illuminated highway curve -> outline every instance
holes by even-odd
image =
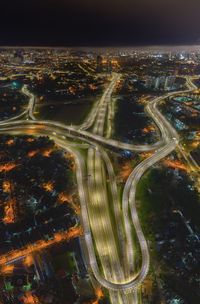
[[[164,133],[164,139],[167,144],[162,148],[157,151],[154,155],[140,163],[133,171],[128,180],[124,190],[123,201],[127,202],[131,211],[131,215],[141,247],[142,257],[142,266],[140,272],[128,281],[123,283],[120,282],[119,284],[108,281],[100,275],[96,259],[89,224],[85,219],[88,218],[87,211],[87,206],[85,198],[87,197],[87,193],[85,193],[83,183],[83,172],[84,163],[82,163],[80,156],[76,158],[78,163],[77,177],[79,186],[79,191],[82,210],[82,217],[84,221],[83,225],[85,233],[85,238],[89,255],[89,262],[94,275],[99,283],[103,286],[111,290],[125,290],[130,291],[137,288],[139,284],[143,281],[148,271],[149,265],[149,257],[147,244],[141,229],[134,203],[135,190],[137,183],[144,172],[155,163],[167,155],[174,150],[178,141],[175,131],[157,109],[155,105],[162,99],[181,92],[176,92],[165,95],[167,96],[157,98],[151,102],[150,108],[147,110],[157,124],[165,125],[161,130],[162,136]],[[42,124],[52,135],[52,130],[59,129],[60,127],[60,134],[65,134],[66,130],[73,131],[73,128],[68,128],[65,126],[58,127],[62,124],[51,122],[36,122],[20,121],[14,122],[4,122],[0,125],[3,127],[1,132],[11,131],[11,129],[16,130],[16,127],[27,129],[33,127],[37,129],[37,125],[40,128]],[[80,131],[76,130],[77,134],[82,135]],[[127,220],[125,212],[123,215]],[[83,137],[82,140],[87,140]],[[76,151],[74,150],[76,156]]]
[[[39,127],[39,130],[32,135],[48,135],[55,140],[56,144],[65,149],[72,152],[76,156],[77,172],[77,177],[79,188],[79,193],[81,204],[81,208],[83,223],[85,238],[89,255],[89,263],[93,273],[99,283],[105,287],[109,289],[117,291],[120,290],[131,290],[137,288],[139,284],[143,281],[148,271],[149,265],[149,258],[147,245],[142,232],[140,226],[137,216],[137,212],[131,216],[134,224],[137,229],[136,232],[138,237],[141,241],[142,261],[142,271],[131,280],[120,284],[110,282],[105,279],[100,275],[98,265],[96,259],[89,223],[89,218],[87,208],[88,195],[87,191],[87,187],[85,183],[85,167],[84,160],[80,154],[67,142],[63,140],[59,139],[55,136],[52,136],[52,129],[50,128],[42,131]],[[149,159],[151,159],[151,165],[159,160],[169,153],[175,148],[174,142],[169,145],[169,147],[160,149],[155,160],[153,160],[154,155],[150,158],[147,159],[141,163],[136,167],[130,177],[126,186],[126,193],[129,197],[127,201],[132,204],[134,200],[128,193],[132,188],[132,179],[133,175],[137,172],[137,182],[142,174],[149,168]],[[1,131],[1,133],[20,134],[30,134],[31,125],[27,128],[26,124],[24,127],[22,125],[15,128],[10,127],[4,127]],[[126,213],[123,215],[127,221]],[[63,136],[64,132],[58,135]],[[133,196],[133,192],[130,192],[131,196]],[[130,207],[133,208],[134,204]],[[145,162],[144,166],[142,165]]]

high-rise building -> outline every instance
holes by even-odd
[[[14,64],[18,64],[16,65],[23,63],[23,52],[19,50],[15,51],[17,52],[14,52],[12,60],[13,65]]]
[[[101,55],[98,55],[97,58],[97,72],[102,72],[103,68],[103,64],[102,66],[103,59]]]
[[[173,76],[169,76],[167,77],[166,77],[165,81],[164,90],[171,90],[173,88],[175,81],[175,77]]]
[[[165,76],[160,76],[162,77],[158,77],[155,79],[155,83],[154,88],[156,90],[163,89],[164,88],[165,78],[166,80]]]
[[[145,79],[145,87],[149,89],[156,90],[169,90],[173,89],[173,88],[175,81],[175,76],[161,76],[157,77],[153,76],[150,76]]]

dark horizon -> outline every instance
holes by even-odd
[[[54,47],[58,46],[67,47],[110,47],[119,46],[124,47],[133,46],[160,45],[188,45],[197,44],[200,40],[200,21],[199,16],[200,4],[197,0],[192,0],[188,3],[184,3],[180,0],[171,0],[162,2],[159,0],[143,0],[137,1],[123,0],[97,1],[85,0],[84,3],[80,0],[72,1],[56,0],[36,1],[30,0],[29,2],[21,0],[15,2],[3,0],[1,5],[0,20],[0,46],[50,46]]]
[[[194,43],[190,42],[192,43],[168,44],[146,44],[118,45],[79,45],[61,45],[63,44],[53,45],[48,44],[44,45],[36,44],[30,45],[32,44],[10,44],[0,45],[0,49],[14,49],[18,48],[31,49],[81,49],[79,50],[86,49],[137,49],[146,49],[144,48],[154,49],[158,48],[165,49],[169,49],[169,51],[172,47],[173,49],[178,48],[176,49],[188,47],[189,48],[193,48],[197,47],[200,48],[200,43]]]

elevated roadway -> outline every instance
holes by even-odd
[[[179,137],[176,131],[159,111],[157,107],[160,101],[166,98],[181,93],[179,92],[173,92],[160,97],[156,98],[147,105],[146,109],[159,128],[162,136],[162,141],[157,144],[149,146],[144,145],[136,146],[129,144],[120,143],[115,141],[107,140],[102,137],[103,133],[103,123],[100,119],[94,130],[99,134],[91,134],[88,132],[69,127],[56,122],[42,121],[10,121],[1,123],[1,133],[14,131],[25,132],[31,128],[36,131],[36,135],[40,133],[47,133],[52,138],[52,130],[58,130],[59,136],[65,137],[66,133],[75,139],[85,141],[91,144],[88,154],[87,171],[86,170],[84,160],[75,147],[70,149],[76,155],[77,169],[77,177],[81,207],[82,218],[85,235],[84,236],[87,247],[89,265],[93,274],[98,282],[103,286],[109,290],[118,292],[123,291],[124,293],[131,292],[137,289],[147,275],[149,267],[149,257],[148,246],[140,225],[135,204],[135,194],[138,182],[143,174],[153,165],[173,151],[179,143]],[[88,201],[95,205],[98,200],[97,206],[101,205],[100,201],[108,200],[105,196],[106,187],[102,182],[105,177],[105,172],[102,166],[100,150],[96,149],[96,142],[123,149],[129,145],[130,150],[143,151],[155,150],[154,154],[139,164],[133,171],[129,177],[125,186],[123,194],[123,214],[125,225],[125,230],[127,241],[131,236],[131,227],[133,224],[140,245],[142,256],[142,262],[141,269],[136,273],[126,279],[121,271],[119,258],[117,254],[116,244],[110,241],[112,237],[112,227],[110,226],[108,235],[104,237],[109,241],[102,248],[107,253],[113,253],[107,251],[110,243],[114,251],[113,260],[105,263],[110,270],[111,275],[103,274],[100,270],[96,259],[91,228],[91,220],[90,211],[88,207]],[[69,150],[69,143],[64,140],[58,139],[58,135],[53,137],[58,144],[62,147]],[[101,225],[106,227],[110,220],[105,220],[100,216],[100,221]],[[134,255],[131,251],[133,247],[131,244],[127,248],[132,256]],[[85,176],[90,172],[91,178],[86,182]],[[188,84],[189,89],[183,92],[189,92],[195,89]],[[94,223],[97,230],[99,229],[99,223]],[[96,194],[98,198],[90,197]],[[129,219],[129,211],[131,215],[131,222]],[[116,216],[120,210],[116,210]],[[118,264],[115,269],[115,263]],[[116,196],[116,188],[114,191]]]

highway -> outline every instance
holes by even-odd
[[[105,146],[114,148],[122,150],[136,151],[141,152],[145,152],[149,151],[154,150],[162,146],[162,142],[158,142],[154,144],[150,145],[137,145],[120,142],[112,139],[108,139],[98,135],[90,133],[90,132],[78,130],[74,127],[68,126],[61,123],[52,121],[44,120],[37,120],[33,121],[33,120],[29,121],[19,120],[14,120],[14,118],[13,117],[12,125],[17,125],[21,123],[22,122],[27,124],[27,125],[35,123],[35,125],[47,125],[50,127],[55,127],[59,129],[62,129],[66,134],[70,134],[74,136],[74,138],[79,138],[80,140],[87,141],[92,141],[98,144],[101,144]],[[8,121],[1,121],[0,124],[1,127],[8,125]]]
[[[108,106],[111,102],[111,96],[114,89],[116,85],[120,78],[120,75],[118,74],[114,74],[113,80],[111,82],[109,86],[101,99],[98,109],[98,111],[94,125],[92,133],[95,134],[99,134],[97,135],[103,136],[104,131],[105,119],[106,116],[108,111]]]
[[[109,212],[109,204],[107,195],[105,170],[104,167],[100,152],[96,149],[90,148],[88,154],[88,176],[94,177],[94,179],[88,178],[89,187],[89,197],[92,197],[89,206],[90,221],[93,235],[96,235],[94,239],[98,241],[99,246],[95,245],[98,247],[98,254],[102,262],[105,276],[110,280],[123,280],[123,273],[120,265],[120,261],[116,247],[114,234]],[[109,177],[112,177],[112,188],[111,192],[113,196],[114,208],[115,215],[117,216],[118,224],[121,219],[119,215],[119,202],[115,204],[118,199],[117,187],[115,181],[112,165],[106,153],[102,150],[104,161],[109,162]],[[104,99],[101,99],[103,109],[108,105],[112,91],[119,77],[114,77],[114,78],[106,92]],[[99,133],[103,132],[103,124],[105,120],[106,110],[104,110],[104,115],[99,118],[101,127],[96,129]],[[121,298],[125,296],[111,293],[111,297],[119,303],[125,303]],[[116,230],[119,232],[121,241],[123,240],[122,233],[122,224],[117,226]],[[97,216],[102,219],[97,223],[96,218]],[[29,128],[31,122],[24,122],[24,124],[29,124]],[[16,121],[15,126],[15,131],[18,127]],[[92,161],[92,155],[94,155],[94,161]],[[33,107],[29,107],[33,112]],[[32,94],[29,98],[33,99]],[[33,105],[31,101],[29,105]],[[19,122],[20,127],[22,122]],[[89,174],[91,169],[93,171]],[[96,206],[93,205],[96,202]],[[97,189],[96,194],[95,189]]]
[[[21,113],[10,118],[2,121],[0,121],[0,125],[1,124],[5,122],[7,124],[9,122],[14,121],[20,119],[22,119],[28,116],[29,110],[32,114],[32,112],[34,108],[34,104],[33,99],[35,100],[34,94],[33,96],[28,90],[26,85],[24,85],[23,87],[22,85],[21,92],[30,99],[28,99],[28,104],[23,112],[21,112]],[[31,115],[31,119],[33,119],[33,115]]]
[[[177,92],[169,93],[161,97],[156,98],[147,105],[146,110],[157,125],[161,133],[162,140],[154,145],[135,145],[120,143],[103,137],[105,125],[106,110],[114,87],[116,82],[117,76],[113,84],[109,87],[102,103],[98,108],[98,114],[93,127],[94,134],[55,122],[43,121],[34,121],[32,117],[34,105],[34,96],[29,94],[30,102],[28,108],[30,121],[20,120],[16,116],[16,121],[7,121],[1,122],[1,133],[8,132],[14,134],[30,134],[31,129],[34,135],[47,134],[54,139],[57,144],[66,149],[72,151],[76,158],[77,168],[77,176],[78,188],[81,205],[81,214],[84,231],[84,237],[87,249],[87,258],[89,267],[99,284],[111,291],[111,303],[129,303],[125,296],[121,296],[122,294],[131,293],[137,289],[145,278],[149,269],[149,257],[148,246],[140,225],[135,204],[135,194],[138,182],[143,174],[154,164],[159,161],[173,151],[177,146],[179,141],[179,137],[176,131],[159,111],[157,107],[160,101],[166,98],[181,93]],[[103,148],[98,146],[99,142],[105,145],[124,149],[124,147],[132,147],[128,150],[143,151],[154,150],[154,154],[139,164],[133,171],[129,177],[124,188],[122,202],[122,214],[118,203],[114,204],[114,209],[115,217],[119,223],[119,227],[117,230],[119,241],[125,233],[126,246],[126,255],[127,263],[130,267],[127,275],[119,258],[117,246],[114,235],[113,226],[109,213],[108,206],[109,202],[107,190],[106,179],[108,174],[109,178],[113,203],[118,200],[118,196],[112,164]],[[141,268],[136,274],[134,271],[134,248],[132,243],[131,228],[133,225],[138,238],[142,255],[142,263]],[[89,147],[87,161],[77,151],[75,144],[70,145],[69,141],[66,141],[65,136],[88,143]],[[103,269],[103,274],[100,269],[96,257],[96,252],[94,248],[94,241]],[[188,92],[194,90],[194,87],[188,82],[189,89],[183,92]],[[121,224],[122,218],[125,224],[124,231]],[[137,296],[133,301],[137,304]],[[130,210],[131,218],[128,215]]]
[[[98,121],[98,124],[101,124],[101,128],[103,131],[104,118],[107,106],[110,101],[110,98],[113,90],[117,82],[120,78],[120,75],[118,74],[113,74],[112,77],[112,79],[108,86],[105,90],[101,98],[98,102],[96,102],[85,121],[77,128],[80,130],[85,130],[90,128],[94,124],[96,117]],[[99,128],[98,127],[97,123],[95,128]],[[102,120],[101,118],[102,115]],[[96,133],[98,132],[93,132]]]
[[[88,206],[90,223],[93,236],[96,247],[97,253],[100,259],[103,270],[104,276],[107,280],[114,282],[124,281],[124,276],[119,254],[119,241],[116,245],[115,230],[119,231],[113,224],[112,218],[109,205],[118,206],[119,208],[118,196],[116,192],[115,183],[114,179],[110,180],[112,198],[110,198],[108,193],[107,176],[108,171],[110,172],[109,176],[113,178],[112,165],[106,152],[96,146],[96,148],[89,148],[88,153],[87,166],[88,176],[89,202]],[[111,100],[111,94],[119,78],[119,74],[114,74],[113,79],[103,95],[98,105],[98,110],[93,128],[93,133],[103,136],[105,122],[108,106]],[[110,291],[110,296],[111,302],[123,303],[123,296],[118,292]],[[104,160],[110,164],[107,173]],[[117,211],[115,206],[115,208],[115,214]]]
[[[34,113],[33,115],[35,105],[35,101],[36,97],[29,91],[27,85],[24,85],[22,88],[22,90],[23,94],[27,96],[29,99],[29,101],[27,109],[26,108],[27,114],[29,119],[34,120],[35,120]]]

